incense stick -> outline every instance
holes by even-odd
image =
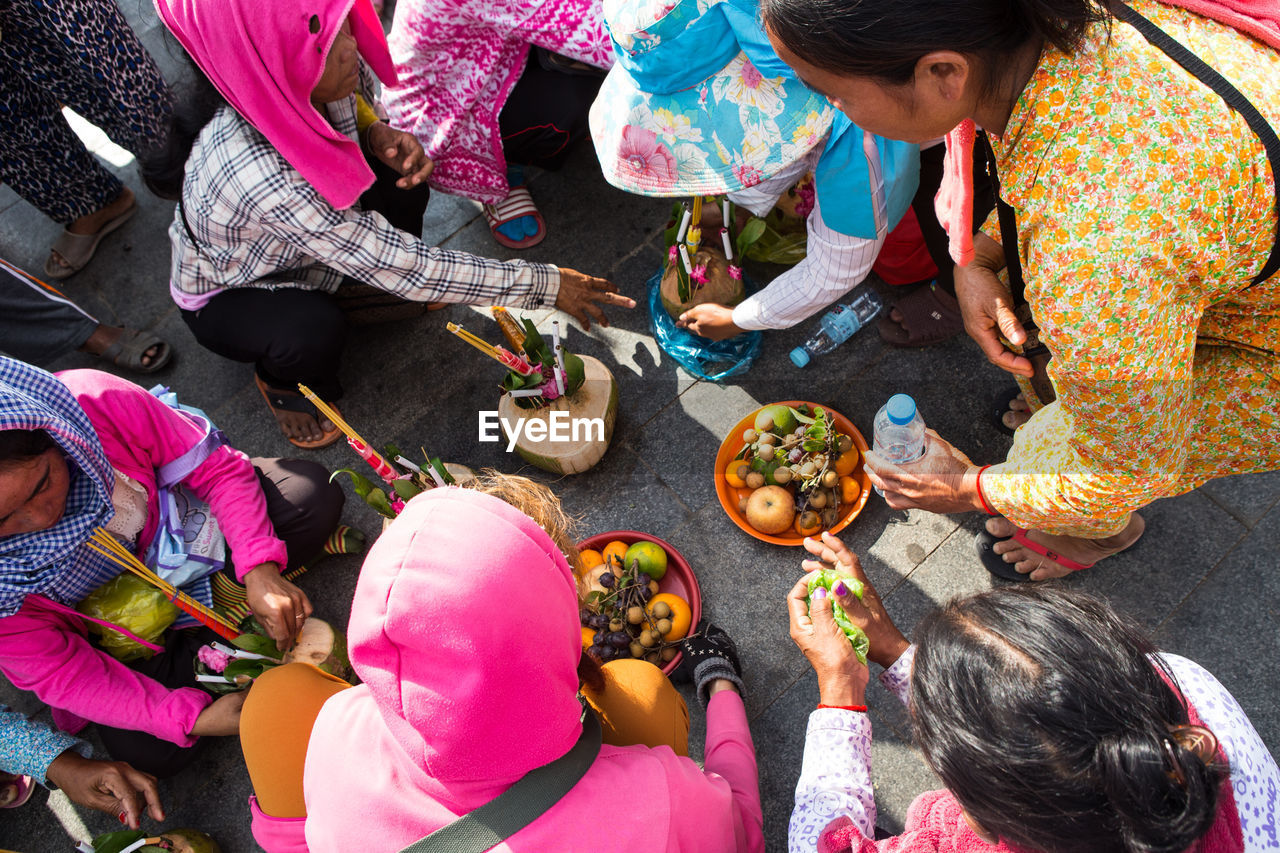
[[[97,528],[85,544],[91,549],[161,590],[178,608],[213,630],[226,639],[233,640],[241,634],[235,625],[159,576],[142,562],[118,540],[102,528]]]

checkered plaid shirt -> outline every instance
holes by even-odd
[[[357,209],[336,210],[262,135],[229,106],[224,106],[201,132],[187,162],[182,201],[169,231],[172,244],[171,287],[176,300],[184,309],[199,309],[220,290],[235,287],[303,287],[335,292],[345,275],[410,300],[510,306],[531,309],[556,302],[560,274],[555,266],[521,261],[504,262],[432,247],[390,225],[380,214]],[[329,118],[337,131],[355,137],[355,98],[328,105]],[[183,213],[199,245],[188,234],[182,219]]]

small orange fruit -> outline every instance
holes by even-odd
[[[820,514],[811,510],[808,510],[797,515],[794,527],[795,531],[802,536],[812,536],[821,530],[823,526],[822,519]]]
[[[853,477],[848,475],[844,475],[839,478],[839,485],[842,504],[851,504],[857,501],[861,491],[861,486],[858,480]]]
[[[741,488],[746,485],[744,480],[737,473],[739,467],[745,464],[741,459],[734,459],[729,462],[725,469],[724,474],[725,478],[729,485],[735,488]]]
[[[840,456],[837,460],[834,467],[836,473],[842,477],[849,475],[853,472],[861,458],[860,452],[857,447],[853,447],[848,451]]]
[[[593,644],[596,632],[594,629],[583,626],[585,627],[581,627],[581,636],[582,646],[584,650],[589,649]]]
[[[612,565],[622,566],[628,548],[628,544],[619,540],[614,540],[607,544],[602,552],[602,556],[605,563]]]
[[[584,549],[579,551],[581,571],[584,574],[591,569],[603,563],[604,558],[600,551],[593,549]]]
[[[690,629],[692,620],[692,613],[689,603],[682,598],[672,593],[660,593],[653,596],[648,605],[651,611],[654,604],[661,602],[667,604],[671,611],[670,620],[672,624],[671,630],[662,635],[664,640],[671,642],[682,639],[687,635]]]

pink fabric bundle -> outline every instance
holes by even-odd
[[[369,0],[164,0],[154,0],[161,19],[227,101],[275,147],[335,208],[349,208],[374,181],[358,143],[337,132],[312,104],[309,96],[322,75],[326,57],[343,23],[349,20],[361,56],[384,83],[391,86],[397,81],[382,27]]]
[[[943,178],[935,203],[939,220],[949,234],[949,253],[957,265],[965,265],[973,259],[972,199],[973,195],[971,164],[975,128],[972,119],[966,119],[947,135]],[[1168,5],[1179,7],[1232,27],[1280,50],[1280,5],[1274,0],[1162,0]]]
[[[604,23],[599,0],[400,0],[389,41],[400,79],[399,87],[386,91],[384,101],[393,125],[417,135],[435,165],[430,184],[444,191],[491,204],[503,200],[509,192],[498,116],[525,67],[531,44],[603,69],[613,64],[613,46]]]

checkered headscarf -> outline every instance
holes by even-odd
[[[84,546],[93,530],[109,521],[114,512],[111,498],[115,476],[90,421],[70,391],[54,375],[15,359],[0,357],[0,429],[46,430],[66,456],[71,479],[64,513],[52,527],[38,532],[0,537],[0,617],[17,612],[28,594],[42,594],[62,603],[74,605],[91,591],[120,572],[119,567]]]

